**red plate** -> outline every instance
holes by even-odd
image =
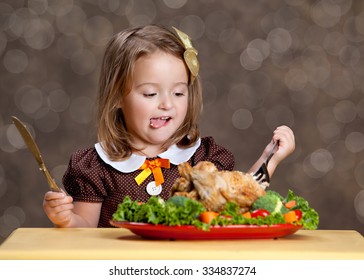
[[[145,223],[124,222],[110,221],[112,226],[129,229],[131,232],[144,238],[153,239],[191,240],[232,239],[270,239],[282,237],[295,233],[298,230],[302,228],[302,226],[297,226],[290,224],[264,225],[260,226],[254,225],[240,225],[218,226],[212,226],[209,231],[204,231],[199,229],[194,226],[187,225],[181,226],[174,226],[156,225]]]

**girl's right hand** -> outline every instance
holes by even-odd
[[[66,227],[70,223],[71,219],[73,213],[72,210],[74,206],[73,203],[73,199],[71,196],[67,196],[64,192],[54,192],[50,191],[45,194],[43,201],[43,208],[46,214],[53,224],[58,227]]]

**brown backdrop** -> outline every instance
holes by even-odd
[[[97,93],[99,67],[106,41],[112,34],[130,26],[153,23],[178,27],[190,35],[199,53],[205,105],[201,123],[202,134],[214,136],[217,142],[230,148],[236,156],[236,169],[244,171],[255,161],[270,138],[275,126],[286,123],[295,131],[297,150],[278,167],[272,181],[271,188],[285,195],[288,188],[305,197],[319,213],[321,229],[354,229],[364,234],[364,45],[364,1],[328,0],[315,1],[301,0],[271,1],[165,0],[155,1],[73,0],[7,0],[0,3],[0,223],[0,243],[17,227],[52,227],[42,210],[42,201],[47,185],[32,156],[25,148],[10,119],[13,114],[25,121],[36,138],[48,166],[59,183],[72,151],[95,144],[94,100]]]

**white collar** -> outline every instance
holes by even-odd
[[[103,161],[117,170],[125,173],[129,173],[135,171],[141,167],[145,160],[146,156],[136,154],[132,154],[128,159],[121,161],[112,161],[108,156],[102,147],[100,143],[96,143],[95,148],[97,153]],[[161,158],[169,159],[171,164],[177,165],[190,159],[199,147],[201,143],[200,137],[197,142],[191,147],[185,149],[177,147],[177,145],[173,145],[166,151],[157,156]]]

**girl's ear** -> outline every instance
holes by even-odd
[[[123,109],[123,107],[124,103],[122,99],[121,99],[116,107],[119,109]]]

